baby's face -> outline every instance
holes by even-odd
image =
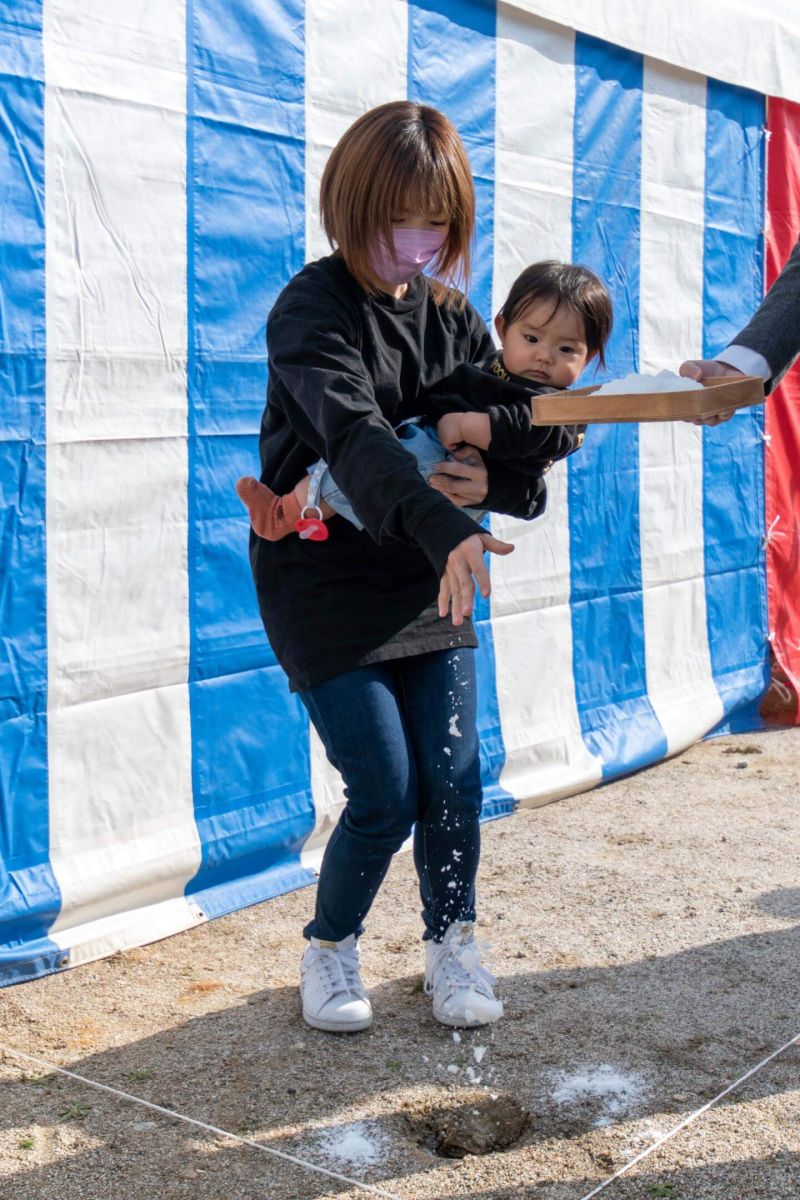
[[[580,315],[562,305],[554,311],[552,301],[544,300],[532,305],[516,320],[507,326],[500,316],[496,319],[496,327],[502,343],[504,365],[509,372],[542,384],[558,388],[568,388],[576,382],[588,361],[588,349],[583,321]]]

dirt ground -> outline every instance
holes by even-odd
[[[376,1017],[371,1031],[343,1038],[309,1030],[301,1021],[296,993],[301,929],[314,899],[307,888],[162,942],[0,993],[0,1042],[124,1091],[409,1200],[419,1198],[581,1200],[627,1161],[800,1031],[800,803],[800,729],[704,742],[671,761],[604,788],[486,825],[480,885],[481,924],[508,1014],[494,1030],[465,1032],[460,1042],[434,1020],[420,985],[423,958],[411,856],[399,856],[379,897],[361,946]],[[332,1196],[355,1200],[369,1193],[22,1062],[0,1053],[0,1197],[4,1200],[168,1200],[309,1200]],[[800,1199],[800,1044],[796,1044],[602,1193],[605,1200]],[[484,1156],[449,1160],[434,1154],[424,1123],[431,1107],[452,1109],[493,1095],[514,1097],[531,1113],[528,1128],[513,1148]]]

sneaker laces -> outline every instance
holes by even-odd
[[[497,979],[480,963],[480,951],[477,943],[473,940],[434,944],[430,977],[425,979],[424,990],[426,994],[431,994],[441,983],[447,988],[448,996],[452,996],[461,989],[472,989],[479,995],[495,1000],[493,989]]]
[[[361,998],[366,998],[366,991],[360,976],[360,960],[357,945],[345,949],[337,950],[322,947],[309,949],[304,966],[309,971],[313,969],[321,978],[321,983],[328,997],[344,992],[350,992]]]

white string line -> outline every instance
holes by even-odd
[[[591,1200],[634,1166],[653,1153],[667,1141],[671,1139],[736,1088],[789,1048],[800,1041],[800,1032],[791,1039],[727,1087],[711,1100],[682,1120],[679,1124],[659,1138],[651,1145],[641,1152],[610,1177],[580,1199]]]
[[[0,1051],[27,1061],[111,1095],[145,1107],[153,1111],[239,1143],[350,1185],[389,1200],[403,1200],[397,1194],[346,1176],[251,1139],[236,1134],[148,1101],[142,1098],[93,1080],[28,1054],[0,1044]]]

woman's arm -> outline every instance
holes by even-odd
[[[521,472],[505,462],[485,462],[474,447],[466,446],[455,452],[456,462],[448,461],[438,464],[438,472],[429,478],[430,486],[449,498],[455,505],[477,507],[531,521],[543,512],[546,504],[546,487],[542,472]]]
[[[477,524],[423,481],[413,458],[403,447],[377,405],[372,384],[357,345],[357,330],[348,328],[344,315],[336,310],[334,301],[321,322],[319,297],[310,304],[301,296],[296,302],[282,303],[270,316],[267,333],[271,379],[279,385],[273,396],[279,401],[294,432],[325,461],[370,535],[379,543],[395,540],[420,546],[441,578],[451,549],[479,531]]]

